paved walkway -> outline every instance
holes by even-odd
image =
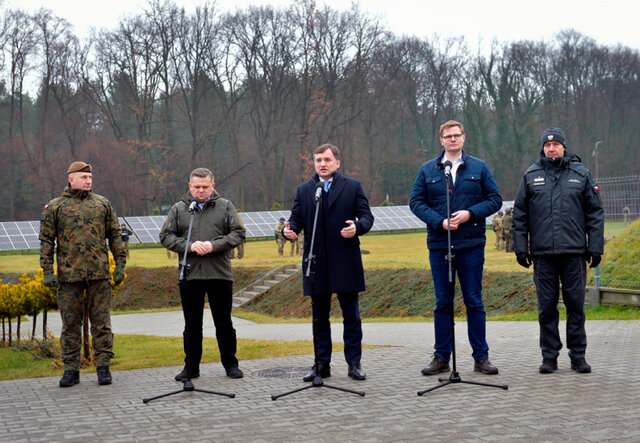
[[[299,379],[262,377],[257,374],[264,369],[301,367],[311,364],[312,356],[302,356],[240,361],[246,377],[237,381],[226,378],[220,364],[206,364],[201,367],[201,377],[195,381],[196,388],[234,393],[234,399],[197,392],[185,392],[144,404],[143,398],[183,388],[172,379],[179,367],[114,372],[114,385],[98,386],[95,374],[81,374],[81,384],[65,390],[57,387],[59,377],[20,380],[0,382],[0,441],[314,441],[402,441],[431,440],[640,441],[640,321],[592,321],[587,324],[589,343],[587,358],[594,368],[590,375],[571,372],[565,350],[559,361],[559,371],[550,375],[539,374],[538,331],[536,322],[488,322],[487,328],[492,360],[501,370],[497,377],[474,373],[466,336],[466,323],[457,324],[458,370],[463,380],[508,384],[508,390],[465,384],[452,384],[419,397],[416,392],[437,385],[437,379],[420,375],[420,370],[428,361],[433,340],[433,323],[364,323],[364,342],[391,346],[365,350],[362,363],[368,374],[367,380],[359,383],[348,378],[342,356],[335,354],[329,384],[367,392],[363,397],[326,388],[314,388],[272,401],[270,396],[306,385]],[[181,312],[113,316],[114,332],[180,336],[182,327]],[[236,319],[238,338],[311,339],[309,324],[259,325]],[[334,325],[334,336],[340,341],[341,325]],[[206,322],[208,335],[213,335],[213,327]]]

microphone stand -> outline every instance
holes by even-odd
[[[449,165],[445,165],[445,173],[447,185],[446,195],[447,215],[447,230],[448,250],[445,259],[448,265],[448,270],[449,292],[451,299],[451,322],[452,358],[452,371],[449,378],[438,378],[440,384],[422,391],[417,392],[417,396],[422,396],[426,393],[448,385],[454,383],[462,383],[500,388],[506,390],[508,389],[508,385],[491,384],[487,383],[462,380],[456,368],[455,330],[455,312],[454,308],[455,290],[455,282],[454,278],[453,265],[455,257],[452,253],[451,240],[451,229],[450,225],[451,221],[450,202],[451,185],[450,178],[450,163],[448,160]]]
[[[311,384],[291,391],[276,395],[272,395],[271,398],[274,401],[281,397],[312,388],[317,387],[317,388],[324,387],[355,394],[365,397],[365,393],[361,391],[357,391],[330,385],[324,383],[322,378],[319,373],[319,367],[317,343],[317,335],[318,322],[316,302],[312,294],[312,324],[314,352],[314,364],[315,376]],[[304,277],[310,279],[313,286],[315,278],[315,270],[316,258],[314,252],[315,239],[316,233],[319,210],[321,203],[322,183],[320,182],[316,187],[321,192],[316,192],[315,201],[315,212],[311,240],[308,254],[305,260],[307,264],[307,268]]]
[[[198,201],[194,199],[189,208],[189,211],[191,215],[183,257],[180,264],[179,285],[181,298],[188,296],[188,291],[187,276],[190,270],[190,265],[187,264],[187,259],[188,249],[191,237],[192,229],[195,213],[195,206]],[[178,390],[148,398],[143,398],[143,403],[147,403],[154,400],[184,392],[190,392],[194,391],[224,396],[234,398],[236,394],[231,394],[195,388],[193,382],[188,378],[183,380],[183,389]],[[191,371],[191,363],[190,356],[187,355],[186,371],[188,376]],[[190,353],[191,348],[189,344],[190,337],[185,332],[184,337],[186,341],[186,348]]]

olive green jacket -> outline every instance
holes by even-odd
[[[237,214],[235,207],[230,201],[223,198],[214,190],[213,195],[207,200],[202,208],[196,205],[193,215],[194,219],[190,241],[187,246],[187,237],[191,215],[188,208],[193,198],[189,192],[185,194],[181,200],[172,206],[160,233],[160,239],[163,246],[168,249],[178,253],[181,263],[185,250],[189,250],[187,257],[189,271],[186,276],[188,280],[209,279],[233,280],[231,262],[228,252],[240,244],[245,240],[245,229]],[[197,241],[211,241],[214,250],[208,254],[201,256],[190,251],[191,244]]]
[[[56,253],[59,282],[76,282],[80,281],[110,279],[109,259],[107,242],[117,264],[126,264],[126,253],[125,246],[121,239],[121,232],[116,213],[107,199],[90,191],[77,190],[66,187],[61,196],[50,201],[44,208],[42,213],[39,239],[41,244],[40,251],[40,265],[45,272],[53,271],[54,259],[54,250]]]

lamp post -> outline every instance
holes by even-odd
[[[603,142],[601,141],[596,141],[595,146],[594,152],[595,162],[595,177],[596,181],[597,181],[599,177],[598,164],[598,145]]]

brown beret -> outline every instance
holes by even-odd
[[[67,173],[70,174],[76,172],[92,172],[92,168],[91,165],[80,161],[76,161],[71,164],[68,169]]]

